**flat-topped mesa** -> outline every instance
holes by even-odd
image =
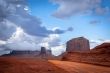
[[[39,57],[43,56],[48,58],[48,56],[53,56],[51,50],[47,50],[45,47],[41,47],[41,50],[37,51],[39,50],[31,51],[33,50],[13,50],[8,54],[1,55],[4,56],[11,56],[24,57]]]
[[[90,47],[89,40],[83,37],[77,37],[79,38],[75,38],[71,40],[70,39],[67,43],[67,45],[66,48],[67,46],[66,51],[69,52],[86,52],[90,51]]]
[[[21,50],[12,50],[9,54],[5,54],[1,56],[11,56],[24,57],[36,57],[34,56],[39,55],[39,51],[35,50],[37,51],[24,50],[19,51]]]

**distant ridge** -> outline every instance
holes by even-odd
[[[41,47],[41,50],[39,51],[35,50],[35,51],[26,50],[22,51],[16,50],[12,50],[9,54],[5,54],[1,56],[6,56],[11,57],[9,56],[20,57],[29,57],[27,58],[31,57],[40,58],[46,58],[44,59],[49,58],[55,57],[52,55],[52,54],[51,50],[46,50],[46,48],[45,47]]]

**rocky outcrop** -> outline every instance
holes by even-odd
[[[45,47],[41,47],[41,50],[39,55],[44,56],[46,56],[46,48]]]
[[[90,51],[89,39],[88,41],[86,38],[82,37],[77,37],[79,38],[75,38],[71,40],[70,39],[67,43],[67,46],[66,51],[69,52],[85,52]]]
[[[110,43],[104,43],[102,44],[98,46],[97,46],[91,50],[91,53],[99,53],[106,54],[110,54]]]
[[[102,44],[96,47],[89,52],[69,52],[64,55],[62,59],[63,60],[71,61],[80,62],[88,63],[95,64],[99,65],[110,66],[110,43],[105,43],[103,44]]]
[[[12,51],[8,54],[3,55],[6,56],[17,56],[26,57],[26,56],[30,57],[34,57],[38,55],[39,53],[39,51],[27,51],[29,50],[22,51],[14,50]]]
[[[45,47],[41,47],[41,51],[40,52],[39,57],[46,59],[51,59],[55,57],[53,56],[51,50],[46,50],[46,48]]]
[[[22,57],[29,57],[27,58],[32,57],[40,58],[49,59],[54,58],[54,57],[51,52],[51,50],[47,50],[45,47],[41,47],[41,50],[39,51],[35,50],[37,51],[27,51],[29,50],[22,51],[14,50],[8,54],[2,55],[3,56],[9,56]]]

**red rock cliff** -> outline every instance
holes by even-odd
[[[75,38],[71,40],[70,39],[67,43],[67,46],[66,51],[69,52],[85,52],[90,51],[89,39],[88,41],[86,38],[82,37],[77,37],[79,38]]]

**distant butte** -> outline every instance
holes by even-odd
[[[4,56],[8,56],[21,57],[29,57],[42,58],[50,58],[54,57],[52,54],[51,50],[47,50],[45,47],[41,47],[41,50],[39,52],[38,50],[34,51],[24,50],[25,51],[13,50],[8,54],[1,55]]]
[[[87,44],[87,40],[84,38],[76,38],[71,40],[67,43],[67,51],[63,57],[62,60],[67,61],[80,62],[84,63],[88,63],[98,65],[109,66],[110,68],[110,43],[104,43],[98,46],[97,46],[91,50],[89,52],[88,45],[84,45]],[[81,44],[82,47],[80,47],[80,50],[79,47],[76,46],[79,44]],[[78,43],[78,44],[75,43],[79,42]],[[82,40],[79,40],[80,39]],[[87,52],[84,52],[85,51]]]
[[[89,40],[83,37],[80,37],[72,39],[67,42],[67,46],[66,51],[69,52],[85,52],[90,51],[90,49]]]

